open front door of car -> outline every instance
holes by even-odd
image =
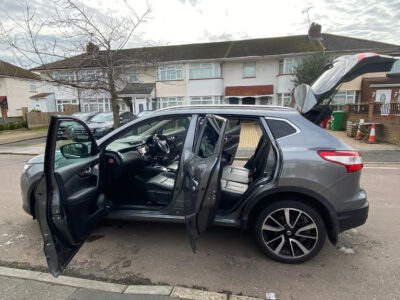
[[[73,117],[53,116],[50,123],[46,144],[44,168],[44,173],[35,193],[36,204],[35,209],[44,242],[44,250],[50,273],[57,276],[63,271],[97,223],[101,220],[104,215],[106,207],[106,199],[101,190],[101,181],[99,169],[99,158],[97,145],[85,123]]]
[[[183,197],[186,225],[193,252],[196,252],[196,240],[199,234],[204,231],[213,223],[220,196],[220,179],[222,170],[221,165],[223,142],[227,119],[213,115],[207,115],[203,117],[199,116],[196,123],[191,123],[189,130],[193,143],[186,143],[183,152],[183,191],[181,194]]]

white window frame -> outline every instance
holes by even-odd
[[[162,66],[159,66],[157,70],[157,80],[160,81],[171,81],[182,80],[183,78],[183,69],[182,65],[166,65]]]
[[[331,104],[338,105],[353,104],[357,103],[357,91],[353,90],[349,90],[345,91],[337,91],[335,95],[333,96]]]
[[[221,78],[221,68],[220,64],[216,63],[201,63],[199,64],[190,64],[189,67],[189,79],[210,79]]]
[[[32,80],[30,81],[29,82],[29,91],[34,92],[36,92],[37,91],[36,82]]]
[[[279,93],[277,94],[278,102],[278,106],[289,106],[291,104],[292,98],[290,93]]]
[[[177,96],[179,97],[161,97],[157,98],[157,105],[158,109],[170,107],[174,106],[183,105],[183,97]]]
[[[291,57],[283,58],[279,60],[279,75],[289,75],[294,74],[295,70],[295,67],[302,61],[302,57],[300,56],[296,57]]]
[[[78,100],[76,99],[57,99],[56,102],[56,108],[58,112],[64,112],[64,105],[67,104],[72,104],[76,105],[78,104]]]
[[[133,83],[138,83],[139,81],[139,72],[135,70],[131,70],[130,72],[129,70],[128,77],[128,82]]]
[[[190,105],[206,105],[221,104],[221,96],[194,96],[190,97]]]
[[[256,77],[256,62],[247,62],[243,63],[243,70],[242,77],[245,78],[252,78]]]
[[[85,98],[81,99],[81,108],[82,112],[110,112],[111,110],[111,100],[108,98]]]

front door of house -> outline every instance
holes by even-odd
[[[390,106],[392,89],[383,89],[381,90],[377,90],[376,93],[376,97],[375,101],[381,103],[381,115],[389,115],[390,111]]]
[[[135,112],[133,113],[137,114],[145,110],[147,110],[146,105],[146,98],[135,98]]]

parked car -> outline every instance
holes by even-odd
[[[88,126],[93,135],[95,139],[98,139],[113,131],[113,112],[104,112],[102,113],[98,113],[94,116],[87,122]],[[119,116],[120,125],[123,125],[137,118],[133,113],[129,112],[121,112]]]
[[[21,180],[23,204],[24,210],[38,220],[44,240],[44,249],[50,272],[57,277],[68,264],[90,233],[103,218],[131,220],[180,222],[185,224],[193,251],[196,251],[196,238],[212,225],[253,228],[261,250],[270,258],[285,263],[299,263],[309,260],[321,250],[327,236],[333,244],[337,244],[339,232],[364,224],[368,215],[367,193],[360,187],[360,176],[363,165],[360,154],[318,126],[330,110],[324,105],[340,84],[368,72],[389,71],[395,58],[373,54],[361,54],[338,57],[312,86],[300,85],[294,93],[296,109],[272,106],[200,106],[167,108],[137,119],[121,127],[97,142],[85,122],[75,118],[62,116],[52,116],[47,139],[45,155],[33,158],[25,165]],[[234,164],[231,157],[237,150],[239,125],[249,121],[259,125],[261,135],[254,153],[242,167]],[[57,138],[57,130],[65,122],[72,122],[89,133],[85,141],[64,140]]]
[[[96,113],[92,112],[80,112],[72,114],[72,116],[81,120],[85,122],[89,122],[90,120]],[[59,127],[58,132],[58,136],[61,137],[63,136],[65,132],[70,126],[74,124],[73,122],[67,123],[69,122],[65,122]]]

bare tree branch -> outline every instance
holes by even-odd
[[[45,16],[41,14],[27,2],[18,18],[5,14],[5,18],[0,18],[0,41],[33,66],[37,67],[33,70],[41,72],[43,81],[56,87],[66,87],[80,91],[104,92],[110,95],[114,119],[114,127],[119,127],[119,119],[118,92],[122,82],[124,82],[128,72],[134,65],[147,65],[149,57],[144,51],[137,51],[134,56],[123,49],[132,38],[140,25],[146,22],[151,11],[149,4],[142,13],[138,13],[127,0],[121,0],[126,8],[126,14],[115,16],[102,13],[87,6],[79,0],[49,0],[48,7],[52,13]],[[88,70],[98,70],[93,75],[89,76],[84,72]]]

